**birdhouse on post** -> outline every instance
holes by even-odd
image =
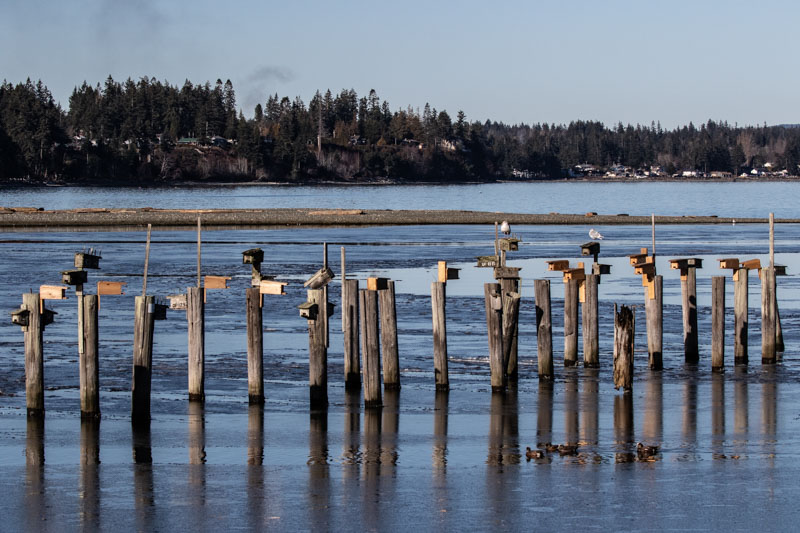
[[[88,252],[76,252],[74,258],[74,267],[77,269],[99,269],[99,262],[102,258],[99,253],[92,248],[90,248]]]
[[[683,258],[679,259],[673,259],[669,260],[671,269],[676,269],[680,271],[681,279],[682,281],[687,279],[688,271],[691,268],[695,269],[698,268],[702,268],[702,259],[698,258]]]
[[[243,264],[250,264],[252,267],[251,287],[258,287],[263,278],[260,270],[262,261],[263,263],[264,254],[263,250],[259,248],[254,248],[242,252],[243,260]]]
[[[86,283],[88,278],[86,270],[68,270],[61,272],[62,278],[62,283],[68,285],[75,286],[82,285]]]
[[[204,287],[204,304],[207,300],[207,290],[212,289],[229,289],[227,283],[231,278],[229,277],[208,275],[204,277],[203,289]]]
[[[444,283],[445,283],[449,280],[459,279],[459,273],[460,269],[447,267],[446,261],[438,261],[438,281]]]
[[[334,274],[329,267],[324,267],[318,271],[304,283],[304,287],[305,287],[311,290],[323,288],[333,280]]]

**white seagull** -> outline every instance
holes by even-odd
[[[500,231],[506,235],[510,234],[510,227],[507,221],[504,220],[501,225],[500,227]]]
[[[604,238],[602,234],[597,231],[593,228],[592,227],[589,231],[589,235],[591,239],[596,240],[603,240]]]

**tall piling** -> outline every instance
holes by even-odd
[[[578,316],[579,294],[579,280],[571,279],[564,282],[565,293],[564,300],[564,366],[567,367],[576,365],[578,361]]]
[[[518,321],[520,302],[520,294],[516,292],[512,292],[503,294],[502,338],[503,344],[503,366],[508,380],[511,381],[510,377],[512,369],[516,377],[517,371],[517,361],[514,355],[514,351]],[[518,381],[515,376],[514,382]]]
[[[386,289],[378,290],[380,329],[381,351],[382,356],[384,389],[389,390],[400,389],[399,351],[398,347],[395,290],[394,281],[388,280]]]
[[[761,298],[762,332],[762,364],[774,364],[776,361],[776,317],[775,269],[771,266],[762,269],[761,274],[762,289]]]
[[[436,391],[445,391],[449,390],[449,383],[447,349],[446,316],[446,282],[432,282],[431,287],[432,316],[433,328],[434,368]]]
[[[380,346],[378,322],[378,303],[377,290],[361,289],[359,293],[359,308],[361,328],[362,357],[364,385],[364,395],[365,407],[376,407],[382,405],[380,357]]]
[[[505,390],[507,385],[507,380],[503,358],[502,323],[502,296],[500,292],[500,285],[496,283],[485,283],[484,287],[486,319],[488,336],[491,385],[493,392],[501,392]]]
[[[663,276],[657,274],[653,279],[654,287],[654,298],[650,298],[649,293],[649,288],[645,289],[646,324],[648,344],[649,364],[651,370],[662,370],[663,366],[662,348],[663,344]]]
[[[263,372],[263,329],[262,296],[259,288],[247,288],[246,293],[247,354],[248,384],[248,398],[251,405],[263,404],[265,400]]]
[[[204,401],[204,289],[199,287],[188,287],[187,292],[188,351],[188,392],[190,401]]]
[[[354,279],[342,279],[342,306],[344,341],[344,359],[345,389],[350,390],[358,390],[361,386],[359,332],[359,281]]]
[[[79,353],[80,381],[80,402],[82,418],[100,417],[99,386],[98,325],[98,295],[86,295],[81,297],[83,301],[81,308],[83,316],[82,325],[82,331],[84,343],[83,351]]]
[[[552,341],[552,328],[550,294],[550,280],[535,280],[535,302],[537,333],[537,354],[538,374],[540,380],[552,380],[554,376]]]
[[[517,318],[512,319],[504,310],[503,319],[503,326],[504,336],[507,329],[510,336],[508,340],[504,337],[504,344],[510,341],[510,348],[507,356],[504,356],[508,359],[506,366],[507,380],[510,382],[518,382],[518,322]],[[507,302],[509,293],[519,293],[519,279],[513,278],[500,278],[500,283],[505,306]],[[513,328],[508,325],[513,321]]]
[[[631,390],[633,377],[634,363],[634,320],[632,311],[627,306],[623,305],[618,312],[615,304],[614,344],[613,365],[613,376],[615,389],[622,388],[627,391]]]
[[[748,269],[744,268],[739,268],[734,271],[734,331],[735,335],[734,344],[734,364],[748,365]]]
[[[150,399],[152,358],[154,323],[154,296],[136,296],[135,301],[133,362],[132,396],[131,415],[133,425],[149,424],[150,418]]]
[[[326,325],[325,318],[322,314],[321,308],[326,304],[324,291],[320,289],[308,289],[307,294],[307,301],[316,306],[319,311],[313,319],[308,320],[309,342],[309,396],[311,409],[322,409],[328,406],[327,386],[327,358],[326,335]]]
[[[687,267],[681,277],[682,308],[683,320],[683,330],[685,362],[691,364],[697,364],[699,360],[697,318],[696,267]]]
[[[711,356],[712,362],[712,371],[722,371],[724,368],[724,347],[725,325],[725,276],[712,276],[712,352]]]
[[[584,289],[585,297],[582,306],[582,323],[584,367],[589,368],[599,368],[599,308],[598,295],[599,275],[593,274],[588,274],[584,282]]]
[[[43,352],[43,325],[40,307],[39,293],[24,293],[23,298],[22,308],[28,311],[28,324],[24,329],[25,369],[26,387],[26,405],[28,417],[39,417],[44,415],[44,375]]]

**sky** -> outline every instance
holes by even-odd
[[[800,48],[800,2],[768,0],[727,0],[657,1],[653,0],[405,1],[197,0],[0,0],[0,77],[12,83],[41,79],[65,109],[74,88],[84,82],[100,84],[110,75],[117,81],[151,76],[174,85],[231,79],[243,114],[251,118],[255,105],[275,93],[308,102],[316,91],[353,89],[362,97],[372,89],[395,110],[430,106],[453,116],[461,109],[470,121],[566,124],[574,120],[599,120],[607,125],[659,123],[668,129],[713,120],[742,125],[800,123],[800,109],[796,106],[800,72],[795,62]]]

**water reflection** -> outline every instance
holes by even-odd
[[[777,373],[778,369],[777,365],[764,365],[762,368],[762,404],[761,408],[762,414],[762,431],[764,448],[764,452],[773,460],[776,449],[777,435]]]
[[[645,386],[645,404],[643,421],[642,436],[644,443],[652,445],[660,445],[663,438],[663,372],[652,372],[648,376]]]
[[[101,528],[99,522],[100,500],[100,490],[98,470],[100,462],[99,430],[100,420],[96,418],[82,418],[80,433],[80,478],[79,493],[81,505],[80,514],[80,528],[89,531],[97,531]]]
[[[683,446],[685,449],[684,459],[696,459],[697,437],[697,384],[694,373],[686,375],[683,385],[684,389],[682,425],[682,430]]]
[[[578,445],[579,441],[579,401],[577,367],[568,372],[565,378],[564,416],[565,438],[566,445]]]
[[[264,404],[250,404],[248,408],[247,449],[247,494],[249,529],[256,530],[264,527],[264,471],[263,467],[264,449]]]
[[[614,429],[616,449],[615,458],[615,462],[620,463],[631,462],[635,460],[636,454],[633,452],[634,446],[633,392],[626,392],[614,396]]]
[[[382,525],[381,514],[381,500],[385,499],[390,502],[390,496],[381,491],[381,443],[382,407],[370,407],[364,409],[364,430],[362,463],[362,517],[364,517],[364,530],[380,530]]]
[[[327,530],[330,504],[330,483],[328,453],[328,436],[327,432],[328,418],[328,413],[327,409],[312,410],[309,416],[309,447],[307,496],[310,515],[311,531]]]
[[[537,447],[541,448],[552,442],[552,427],[553,397],[553,383],[546,381],[540,381],[537,396]]]
[[[381,445],[382,449],[381,458],[381,464],[396,466],[398,459],[397,443],[399,432],[400,389],[389,389],[384,392],[384,405],[382,410],[383,422]]]
[[[264,451],[264,409],[263,404],[250,404],[248,408],[248,423],[247,438],[248,442],[247,461],[247,465],[263,465]],[[261,469],[252,469],[256,471]]]
[[[581,435],[581,445],[595,446],[598,444],[599,424],[599,370],[595,368],[585,368],[582,383],[582,400],[581,423],[580,429]]]
[[[713,458],[720,458],[724,457],[725,424],[725,377],[724,373],[714,372],[711,375],[711,449]]]
[[[25,503],[25,518],[30,521],[27,529],[31,531],[39,531],[42,525],[41,519],[46,516],[47,503],[45,497],[44,465],[45,461],[44,440],[44,416],[27,417],[25,456],[26,460],[25,481],[26,492]]]
[[[502,467],[506,465],[519,464],[521,456],[519,449],[518,404],[517,393],[515,389],[510,389],[504,393],[493,393],[491,397],[489,437],[487,465]]]
[[[356,466],[360,464],[360,390],[346,390],[344,405],[345,409],[344,416],[343,441],[343,447],[341,460],[343,464]],[[346,468],[343,472],[343,476],[347,477],[352,473],[352,469]]]
[[[748,376],[747,367],[743,366],[736,366],[734,369],[734,429],[733,440],[735,456],[736,458],[746,453],[748,440],[749,426],[749,408],[748,385]]]
[[[140,531],[153,531],[153,521],[155,509],[155,503],[153,477],[151,435],[149,423],[132,424],[132,434],[134,489],[135,517],[136,529]]]
[[[435,393],[434,413],[433,424],[433,466],[437,469],[445,470],[447,464],[447,444],[448,422],[449,400],[449,392],[440,390]]]

